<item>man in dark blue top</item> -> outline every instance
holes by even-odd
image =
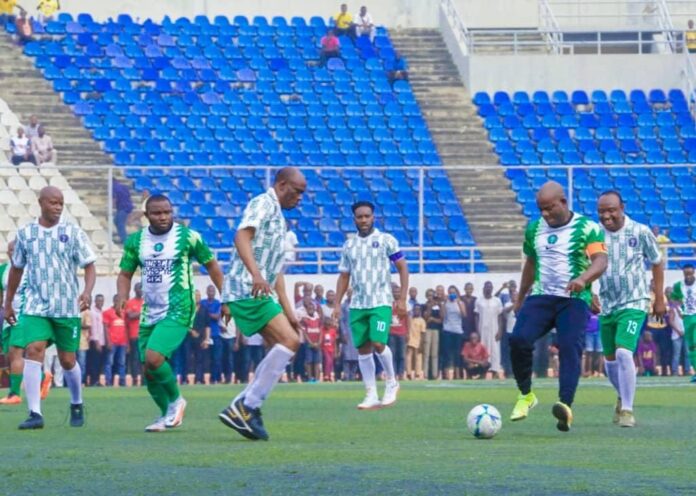
[[[207,299],[201,301],[201,307],[208,312],[210,332],[210,339],[213,341],[210,343],[211,371],[211,383],[217,383],[221,380],[222,352],[222,339],[220,335],[221,301],[215,298],[216,294],[216,287],[210,284],[206,289]]]

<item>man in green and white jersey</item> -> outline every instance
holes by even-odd
[[[556,327],[559,352],[559,401],[554,404],[552,411],[557,420],[557,428],[564,433],[570,429],[573,418],[571,407],[581,374],[581,360],[591,297],[591,284],[606,270],[607,258],[603,232],[598,224],[586,217],[570,211],[562,186],[550,180],[535,195],[541,218],[530,222],[526,230],[523,248],[526,259],[519,288],[519,297],[513,306],[518,316],[509,342],[513,372],[520,392],[510,419],[516,421],[526,418],[530,409],[537,405],[537,399],[531,388],[533,352],[536,340]]]
[[[136,270],[140,266],[143,298],[138,344],[141,359],[144,363],[148,391],[162,413],[154,422],[146,427],[146,432],[158,432],[181,426],[187,401],[181,396],[175,375],[169,361],[189,332],[195,312],[192,260],[196,260],[206,267],[211,279],[218,289],[222,287],[223,275],[211,251],[198,232],[173,221],[173,209],[170,200],[165,195],[152,195],[147,200],[145,213],[150,225],[130,235],[126,241],[120,265],[121,270],[117,280],[118,293],[115,307],[123,310],[130,293],[132,278]]]
[[[392,352],[387,344],[392,320],[393,297],[391,275],[391,263],[395,265],[399,273],[401,288],[408,288],[409,275],[407,263],[396,239],[389,234],[380,232],[374,225],[374,205],[366,201],[356,202],[352,207],[357,234],[345,242],[339,265],[340,274],[337,283],[335,308],[333,314],[335,321],[341,321],[341,301],[350,286],[352,290],[350,309],[350,324],[354,343],[359,353],[359,366],[366,391],[365,399],[358,405],[358,409],[367,410],[390,406],[396,402],[399,385],[396,378]],[[383,399],[379,400],[376,385],[374,351],[380,361],[385,372],[386,384]],[[407,291],[402,291],[395,308],[401,318],[405,319],[407,314],[406,305]]]
[[[21,385],[23,376],[24,358],[23,360],[24,349],[10,345],[10,339],[13,326],[9,325],[10,324],[3,320],[0,345],[9,365],[9,390],[8,395],[4,398],[0,399],[0,404],[5,405],[16,405],[21,404]],[[11,264],[9,261],[0,265],[0,303],[3,302],[4,293],[7,287]],[[17,315],[21,315],[21,308],[24,298],[23,293],[23,289],[20,284],[20,288],[14,298],[13,306]],[[8,242],[7,252],[8,260],[12,260],[15,244],[15,240]]]
[[[275,177],[273,187],[252,199],[246,207],[235,237],[235,247],[229,272],[226,276],[221,300],[227,304],[238,330],[247,337],[260,334],[270,349],[256,369],[253,380],[219,415],[219,419],[226,425],[250,440],[268,440],[269,436],[262,421],[260,408],[284,372],[287,365],[299,348],[299,324],[294,313],[294,308],[287,296],[282,270],[284,265],[284,241],[287,231],[286,223],[282,211],[296,208],[306,188],[305,176],[295,167],[287,167],[279,170]]]
[[[684,337],[690,362],[695,369],[696,367],[696,281],[693,264],[685,264],[682,269],[683,275],[683,280],[678,282],[673,286],[672,297],[675,301],[680,301],[682,304],[682,311],[684,327]],[[696,383],[696,374],[691,379],[690,383]]]
[[[22,429],[43,429],[44,423],[41,411],[41,377],[45,351],[48,345],[55,343],[71,398],[70,423],[74,428],[84,425],[84,412],[82,402],[82,376],[80,366],[76,359],[76,352],[79,346],[81,325],[80,312],[88,307],[96,277],[95,263],[96,257],[85,233],[78,226],[61,220],[64,203],[63,195],[59,189],[48,185],[38,194],[41,214],[37,220],[18,229],[5,298],[5,319],[13,328],[11,334],[10,346],[25,348],[24,375],[25,389],[30,417],[18,427]],[[23,292],[26,299],[20,317],[16,315],[12,303],[24,274],[25,284]],[[80,294],[77,274],[78,267],[84,268],[84,289]]]
[[[644,264],[646,260],[651,264],[655,291],[654,315],[661,320],[666,310],[664,300],[664,269],[662,256],[658,243],[649,227],[634,221],[625,215],[624,203],[619,192],[607,191],[598,198],[598,215],[605,232],[605,241],[608,252],[608,268],[600,278],[600,334],[605,357],[605,365],[607,376],[618,393],[614,421],[623,427],[634,427],[633,403],[636,387],[636,370],[633,356],[637,348],[639,337],[650,308],[650,286]]]

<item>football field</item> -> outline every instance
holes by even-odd
[[[45,430],[21,433],[15,426],[26,417],[24,407],[0,408],[0,431],[3,455],[0,470],[0,493],[10,495],[34,494],[189,495],[354,494],[541,495],[617,495],[696,494],[696,386],[689,386],[685,379],[639,379],[636,412],[638,427],[624,430],[610,423],[615,396],[603,379],[583,380],[575,405],[575,422],[570,433],[557,432],[550,410],[556,395],[556,380],[536,381],[540,403],[527,420],[514,424],[507,421],[516,393],[511,381],[436,383],[403,383],[398,405],[379,411],[359,412],[355,407],[364,394],[360,384],[285,384],[278,386],[264,408],[264,421],[272,439],[268,442],[249,442],[221,424],[216,417],[240,386],[183,387],[189,406],[183,427],[161,434],[145,434],[143,428],[157,413],[144,389],[89,389],[85,391],[86,426],[80,430],[68,427],[67,390],[53,390],[44,405]],[[505,419],[501,432],[492,440],[477,440],[467,432],[465,419],[469,408],[483,401],[497,406]]]

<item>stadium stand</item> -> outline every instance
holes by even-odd
[[[408,81],[389,82],[388,75],[398,61],[386,30],[379,29],[373,46],[367,38],[341,38],[342,59],[333,59],[325,69],[316,66],[319,39],[328,29],[323,18],[275,18],[217,17],[211,22],[204,16],[138,24],[127,15],[102,23],[94,22],[89,14],[63,14],[45,26],[45,35],[23,49],[63,97],[118,165],[149,167],[126,170],[138,190],[163,191],[172,197],[181,217],[203,233],[215,248],[229,248],[235,222],[245,201],[265,188],[268,173],[262,169],[191,169],[192,165],[303,166],[336,166],[308,172],[309,195],[297,212],[290,215],[302,247],[340,246],[344,233],[354,230],[348,205],[356,199],[375,199],[385,228],[394,233],[405,247],[417,244],[417,221],[403,214],[417,209],[418,172],[382,171],[364,166],[430,165],[425,180],[425,246],[474,246],[474,241],[446,174]],[[427,264],[426,271],[468,271],[467,264]],[[465,252],[427,252],[426,258],[433,260],[470,256]],[[485,263],[476,263],[476,271],[486,271]],[[297,269],[314,273],[316,266]],[[310,261],[317,255],[302,254]]]
[[[614,166],[576,169],[573,176],[574,208],[587,214],[595,215],[597,194],[611,188],[620,191],[626,202],[628,213],[641,222],[668,229],[673,243],[688,243],[696,240],[696,177],[687,165],[696,162],[696,129],[682,90],[653,89],[647,94],[637,89],[626,94],[623,90],[604,91],[596,90],[589,95],[583,91],[575,91],[569,96],[565,91],[556,91],[550,96],[545,91],[536,91],[531,97],[525,92],[516,92],[511,96],[505,92],[497,92],[492,97],[486,93],[476,93],[474,100],[502,163],[508,166],[527,166],[527,168],[511,168],[506,171],[526,216],[536,215],[534,190],[549,178],[568,185],[568,172],[565,168],[538,167],[567,165]],[[682,257],[691,257],[695,255],[691,248],[676,248],[672,253]],[[654,167],[631,167],[648,163]]]

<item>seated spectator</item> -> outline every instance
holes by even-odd
[[[36,165],[36,160],[31,152],[30,145],[30,140],[25,135],[23,127],[19,127],[17,130],[17,135],[11,138],[10,143],[12,156],[11,161],[16,166],[25,162],[30,162]]]
[[[319,66],[324,67],[330,58],[335,58],[333,57],[341,58],[340,51],[340,42],[333,29],[329,29],[324,37],[321,38],[321,46]]]
[[[56,164],[57,158],[57,153],[53,146],[52,140],[50,135],[46,134],[44,126],[39,126],[37,137],[31,139],[31,149],[36,161],[37,165],[41,165],[48,162]]]
[[[472,332],[469,341],[465,343],[461,350],[461,354],[464,368],[469,378],[473,378],[477,377],[483,379],[490,366],[489,359],[489,354],[485,346],[481,342],[478,332]]]
[[[14,13],[14,9],[16,8],[17,0],[0,0],[0,22],[4,23],[7,22],[14,22],[15,18]]]
[[[348,12],[348,8],[346,3],[340,5],[340,11],[334,18],[336,29],[336,36],[348,36],[352,39],[356,38],[355,37],[355,28],[352,15]]]
[[[19,45],[23,45],[32,40],[33,34],[33,27],[30,19],[27,15],[27,12],[23,8],[19,7],[21,12],[15,21],[16,31]]]
[[[376,29],[371,16],[367,11],[367,7],[363,6],[360,9],[359,14],[355,18],[355,28],[357,36],[368,35],[371,42],[374,42],[375,32],[376,34]]]
[[[59,0],[40,0],[37,9],[39,12],[39,20],[42,24],[53,20],[53,15],[61,8]]]
[[[24,126],[25,135],[30,141],[38,136],[38,130],[41,125],[38,121],[37,115],[30,115],[30,123],[26,126]]]
[[[408,81],[409,78],[407,69],[407,65],[406,60],[397,53],[396,54],[396,59],[390,60],[385,61],[385,69],[387,73],[387,78],[392,86],[396,81],[401,80]]]
[[[648,376],[656,376],[656,367],[657,347],[653,339],[652,333],[649,331],[645,331],[640,341],[637,349],[638,365],[638,371],[639,375]]]

